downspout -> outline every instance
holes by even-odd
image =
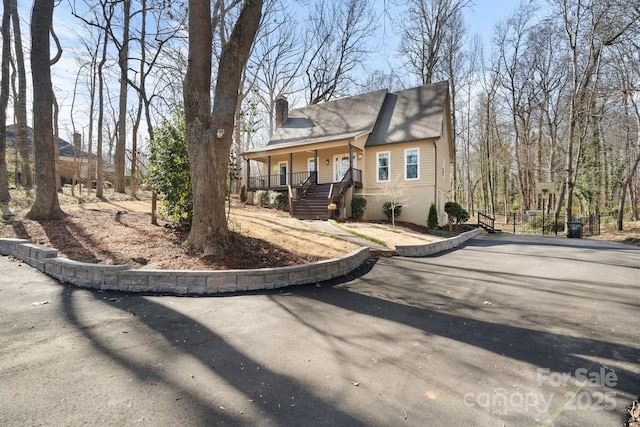
[[[349,175],[350,185],[351,199],[350,203],[352,203],[353,199],[354,188],[353,169],[353,147],[351,143],[351,142],[348,143],[349,151]],[[347,200],[346,194],[344,195],[345,203],[343,209],[343,218],[347,219],[346,218],[347,208],[346,198]]]
[[[434,163],[435,161],[434,168],[434,202],[438,211],[438,215],[439,214],[439,208],[437,196],[438,186],[438,163],[437,146],[436,139],[434,139]]]
[[[271,188],[271,156],[268,156],[268,161],[267,180],[267,187],[270,188]]]

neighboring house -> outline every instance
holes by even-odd
[[[426,225],[430,205],[434,203],[438,210],[440,224],[446,224],[445,204],[451,192],[451,170],[454,153],[452,137],[450,100],[448,82],[442,82],[396,92],[381,90],[289,111],[286,97],[276,100],[276,130],[266,147],[245,152],[247,189],[252,197],[256,190],[287,191],[290,197],[291,214],[297,217],[326,219],[329,215],[328,204],[337,204],[339,217],[351,217],[351,201],[354,195],[366,197],[367,203],[364,220],[384,219],[382,204],[391,199],[391,193],[401,194],[403,208],[399,220]],[[256,168],[252,160],[259,162],[261,167]]]
[[[56,162],[62,185],[73,182],[74,175],[79,174],[86,177],[87,172],[88,152],[79,150],[76,154],[75,146],[62,138],[58,138],[59,148],[59,156]],[[7,147],[17,148],[16,129],[16,124],[7,125],[6,133],[7,143]],[[103,171],[104,179],[113,181],[115,178],[115,173],[112,164],[106,160]],[[33,136],[32,128],[27,126],[27,138],[29,153],[32,158],[33,156],[32,144]],[[7,163],[11,163],[12,159],[7,158]],[[16,168],[21,169],[18,163]],[[94,166],[95,164],[95,153],[94,155]]]

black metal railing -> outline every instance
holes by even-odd
[[[479,226],[490,232],[494,232],[495,230],[495,219],[492,217],[481,212],[478,212],[478,226]]]
[[[315,171],[307,171],[303,172],[283,173],[262,176],[253,176],[249,178],[249,190],[256,190],[277,188],[281,189],[286,188],[289,184],[293,187],[297,187],[299,186],[310,178],[311,174],[315,174]]]
[[[505,225],[505,230],[517,234],[552,235],[561,235],[565,234],[565,226],[567,222],[567,216],[563,215],[538,211],[529,211],[525,213],[510,213],[507,215],[498,215],[496,220]],[[577,222],[582,224],[581,230],[583,236],[590,236],[599,235],[601,231],[601,219],[599,215],[573,215],[571,222]]]

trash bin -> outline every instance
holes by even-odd
[[[568,222],[567,225],[568,232],[567,237],[570,238],[581,238],[582,236],[582,230],[583,224],[580,222]]]

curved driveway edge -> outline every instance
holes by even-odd
[[[204,271],[132,269],[125,265],[112,265],[85,263],[57,257],[58,250],[32,243],[26,239],[0,239],[0,254],[12,256],[56,279],[83,288],[132,292],[149,292],[170,293],[184,295],[207,295],[243,291],[250,291],[280,288],[295,285],[312,284],[343,276],[361,266],[370,256],[370,248],[361,248],[341,257],[295,266],[241,270],[220,270]]]
[[[436,253],[453,249],[458,247],[467,241],[479,235],[483,231],[479,228],[466,232],[454,237],[442,240],[421,245],[408,245],[396,246],[396,251],[398,255],[408,257],[422,257],[435,254]]]

